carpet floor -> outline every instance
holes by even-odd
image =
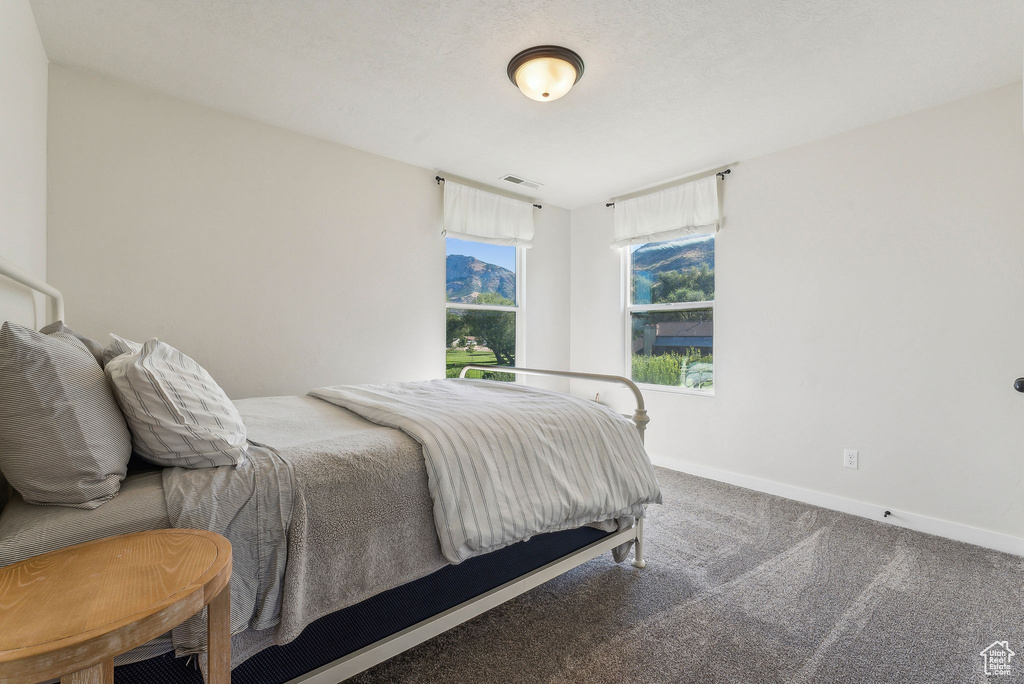
[[[612,562],[608,553],[356,677],[354,682],[655,682],[716,683],[904,682],[945,684],[1024,681],[1024,559],[740,488],[658,468],[665,504],[651,507],[646,528],[648,566],[643,570]],[[981,651],[997,640],[1022,653],[1010,661],[1011,676],[986,677]]]

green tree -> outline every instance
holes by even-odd
[[[498,365],[515,366],[515,314],[511,312],[479,310],[467,310],[464,316],[469,334],[474,336],[489,348],[495,356]],[[501,305],[512,306],[515,302],[496,293],[481,293],[474,302],[478,304]]]
[[[467,325],[464,316],[460,315],[448,310],[446,317],[446,347],[451,345],[454,340],[464,338],[467,333]]]
[[[714,269],[702,263],[699,267],[690,268],[685,271],[669,271],[658,273],[655,282],[651,287],[651,304],[681,302],[706,301],[714,299]]]

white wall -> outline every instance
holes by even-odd
[[[716,246],[716,396],[710,398],[647,392],[651,416],[648,445],[656,460],[685,469],[714,468],[1024,538],[1024,396],[1011,390],[1012,379],[1024,375],[1024,137],[1019,84],[738,164],[724,184],[724,222]],[[571,362],[573,369],[623,373],[623,319],[619,254],[611,249],[612,211],[598,205],[571,212]],[[843,447],[860,449],[860,470],[840,466]]]
[[[526,333],[516,365],[533,368],[565,370],[569,369],[569,286],[570,236],[569,232],[570,212],[551,205],[544,205],[544,209],[534,212],[536,233],[533,247],[525,251],[525,279],[524,307],[520,319]],[[526,383],[559,391],[568,391],[568,381],[556,379],[545,379],[522,376]]]
[[[50,75],[49,216],[49,278],[66,295],[69,324],[96,338],[113,331],[134,339],[160,337],[198,359],[233,397],[298,393],[326,384],[376,382],[444,377],[444,247],[441,231],[442,190],[433,182],[434,172],[110,81],[55,64]],[[537,244],[527,256],[525,348],[537,364],[568,362],[568,212],[549,206],[538,213]]]
[[[47,122],[47,61],[28,0],[4,0],[0,5],[0,256],[38,277],[46,276],[46,144]],[[28,323],[41,322],[45,310],[34,311],[33,299],[29,292],[0,276],[0,322],[10,319]]]

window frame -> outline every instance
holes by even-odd
[[[514,314],[515,336],[515,364],[517,368],[523,366],[522,356],[524,349],[524,337],[521,324],[521,315],[524,309],[524,300],[525,290],[524,286],[525,258],[526,248],[515,244],[515,273],[516,283],[515,298],[516,304],[511,306],[505,305],[486,305],[452,302],[447,301],[447,292],[445,292],[445,312],[452,309],[461,310],[477,310],[510,312]],[[523,382],[525,377],[517,374],[513,377],[513,382]],[[466,241],[474,241],[469,238],[461,237],[456,239]],[[447,352],[450,341],[446,341],[445,354]]]
[[[637,313],[694,310],[710,310],[712,318],[712,346],[714,355],[716,318],[715,313],[715,302],[717,298],[717,278],[715,286],[715,299],[707,301],[649,304],[633,304],[632,257],[632,244],[621,248],[621,275],[623,286],[619,289],[622,296],[621,307],[624,312],[622,337],[623,347],[624,377],[632,379],[632,314]],[[687,387],[644,383],[634,381],[637,386],[645,391],[661,392],[706,397],[714,397],[717,384],[717,376],[710,389],[696,389]],[[644,245],[662,241],[653,240]],[[715,247],[717,263],[717,238]]]

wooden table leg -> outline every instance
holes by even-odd
[[[217,596],[210,603],[208,607],[208,676],[207,684],[230,684],[231,641],[230,618],[230,583],[227,584]]]
[[[72,674],[66,675],[61,678],[61,684],[113,684],[113,669],[114,671],[113,659],[108,659],[91,667]]]

